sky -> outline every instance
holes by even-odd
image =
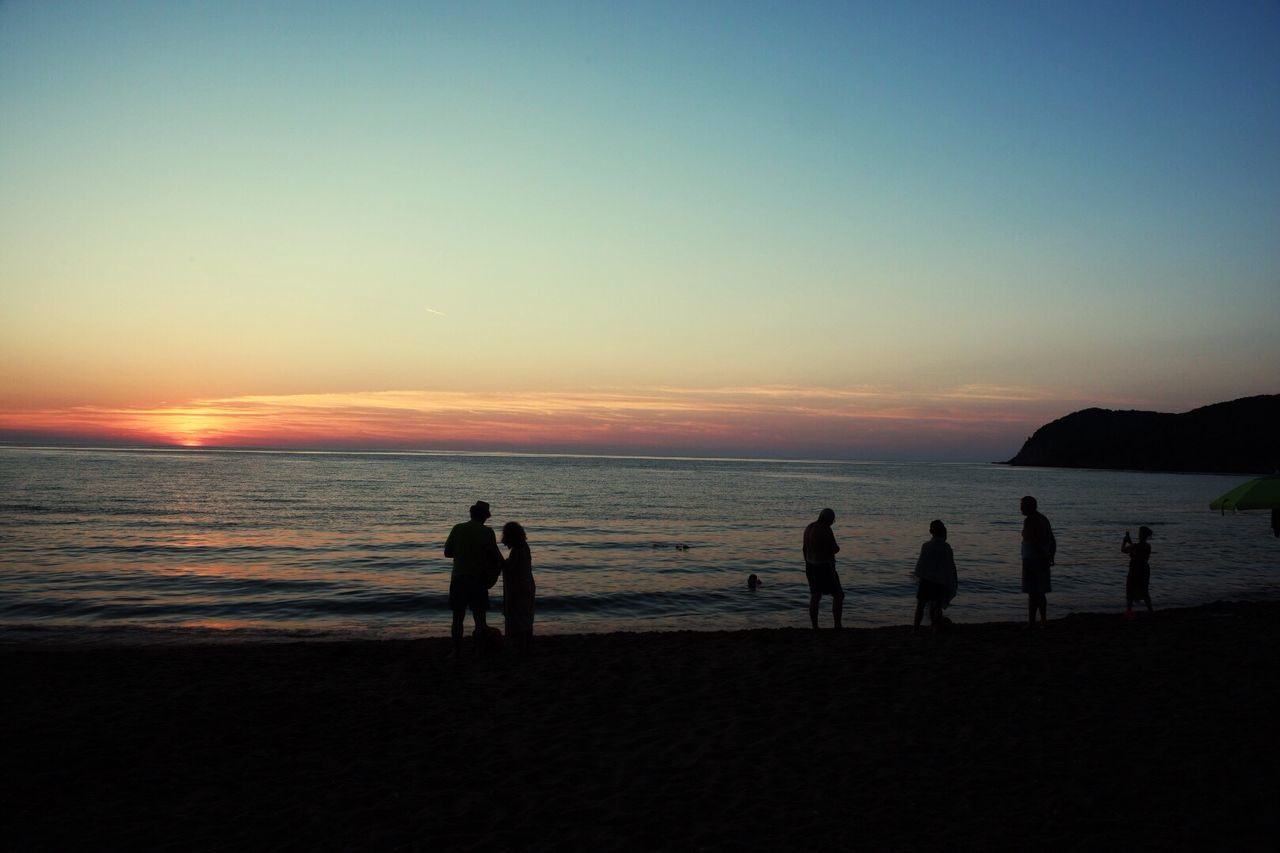
[[[1277,2],[514,3],[50,2],[0,1],[0,440],[244,447],[393,448],[905,460],[1007,460],[1039,425],[1085,407],[1174,411],[1280,389],[1280,10]]]

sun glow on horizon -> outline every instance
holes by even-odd
[[[168,412],[160,411],[152,413],[152,417],[157,421],[157,429],[160,434],[166,434],[172,443],[187,447],[202,447],[216,442],[216,437],[235,433],[235,419],[219,414],[215,408],[194,409],[183,408]]]
[[[64,410],[0,411],[0,435],[38,432],[185,447],[320,447],[424,449],[607,450],[756,453],[803,452],[854,458],[867,453],[883,457],[894,446],[915,447],[914,457],[990,456],[997,448],[1012,455],[1023,436],[1046,419],[1063,414],[1062,402],[1025,389],[964,387],[926,394],[910,394],[869,387],[844,389],[765,386],[710,389],[671,388],[496,394],[407,391],[245,396],[191,401],[174,407],[74,407]]]

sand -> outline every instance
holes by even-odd
[[[503,654],[451,663],[446,640],[140,647],[1,642],[5,744],[3,845],[6,850],[124,849],[684,850],[982,849],[1273,849],[1277,836],[1276,651],[1280,643],[1280,602],[1161,611],[1150,621],[1125,622],[1117,615],[1075,615],[1030,632],[1015,624],[960,625],[943,636],[912,636],[909,628],[830,631],[785,630],[538,637],[532,656]]]

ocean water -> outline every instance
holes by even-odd
[[[948,614],[959,623],[1024,619],[1025,597],[1019,593],[1020,495],[1036,494],[1060,541],[1049,615],[1122,609],[1126,559],[1118,550],[1123,533],[1145,523],[1154,529],[1151,590],[1157,607],[1280,597],[1280,541],[1272,537],[1265,512],[1222,516],[1206,509],[1209,501],[1247,477],[1017,468],[988,464],[850,463],[425,453],[350,453],[52,449],[0,447],[0,628],[11,632],[66,626],[90,632],[125,630],[144,636],[418,637],[447,635],[449,562],[441,552],[446,534],[477,498],[493,504],[493,526],[517,519],[528,529],[538,590],[537,633],[688,629],[713,630],[807,625],[807,593],[800,550],[802,529],[825,505],[835,509],[847,625],[909,624],[915,602],[911,570],[932,518],[946,521],[959,568],[960,591]],[[759,574],[763,589],[746,590],[749,573]],[[491,596],[500,609],[501,584]]]

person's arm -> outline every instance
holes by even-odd
[[[949,593],[954,596],[958,589],[958,574],[954,559],[954,551],[948,543],[945,547],[945,567],[947,574],[947,584]]]
[[[444,548],[444,556],[451,559],[454,555],[455,529],[451,531],[447,538]]]
[[[925,578],[920,571],[926,567],[928,560],[928,542],[922,545],[913,574],[913,576],[919,579]]]
[[[1049,520],[1040,513],[1035,516],[1029,516],[1024,526],[1024,538],[1051,560],[1056,550],[1056,543]]]

